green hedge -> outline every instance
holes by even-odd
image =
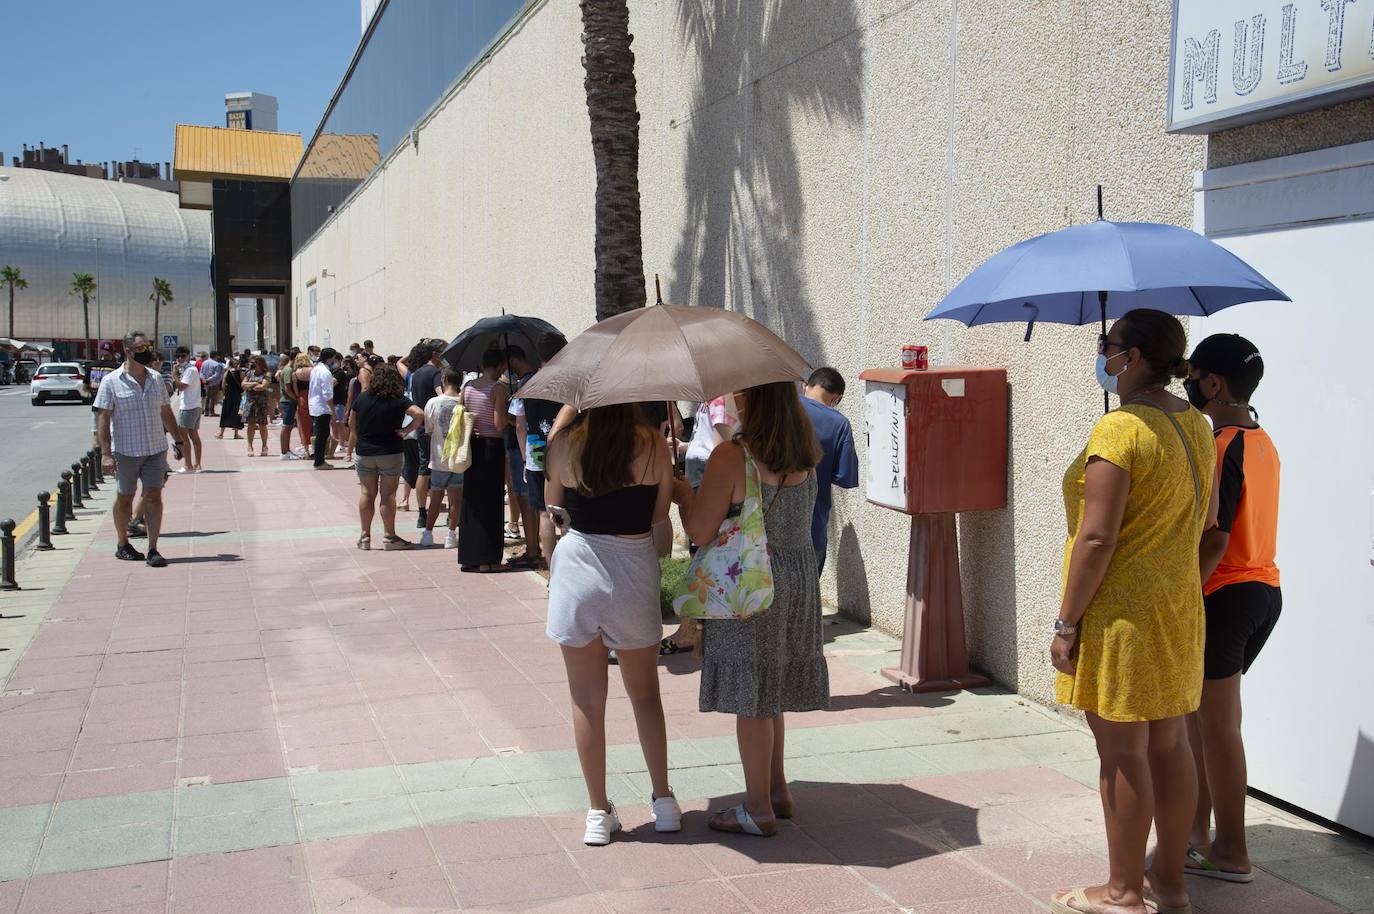
[[[686,558],[677,558],[669,557],[661,560],[661,608],[664,615],[673,615],[672,603],[674,594],[679,583],[686,571],[690,560]]]

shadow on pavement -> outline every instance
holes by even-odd
[[[209,563],[231,563],[243,561],[242,556],[236,554],[220,553],[216,555],[172,558],[167,559],[168,565]]]
[[[160,539],[197,538],[228,534],[229,531],[221,530],[219,531],[185,531],[169,533],[165,532],[160,533]]]

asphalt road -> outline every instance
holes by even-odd
[[[92,447],[90,408],[79,403],[51,402],[37,408],[30,403],[28,384],[0,386],[0,518],[12,517],[19,524],[36,508],[36,492],[47,490],[55,494],[61,471]]]

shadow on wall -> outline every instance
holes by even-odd
[[[1374,838],[1374,742],[1363,731],[1358,731],[1355,750],[1345,792],[1338,816],[1338,821]]]
[[[844,615],[865,625],[871,625],[871,601],[868,577],[865,560],[854,525],[848,522],[842,527],[835,563],[837,579],[837,593],[839,608]]]
[[[1015,440],[1010,431],[1015,425],[1015,391],[1009,391],[1009,415],[1006,507],[1000,510],[969,512],[959,515],[959,547],[967,642],[971,665],[1000,682],[1014,686],[1018,681],[1018,635],[1016,565],[1014,452]],[[995,657],[1000,663],[991,663]]]
[[[671,301],[739,310],[770,326],[813,364],[823,364],[824,348],[799,263],[806,216],[794,121],[801,115],[822,120],[833,129],[854,129],[863,117],[858,13],[852,0],[678,0],[678,28],[697,61],[698,82],[688,110],[671,127],[687,130],[684,177],[687,212],[673,260]]]

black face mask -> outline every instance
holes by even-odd
[[[1199,410],[1203,410],[1212,401],[1203,394],[1200,385],[1200,379],[1193,379],[1189,378],[1184,380],[1183,385],[1189,401],[1192,406]]]
[[[145,351],[137,351],[133,353],[133,357],[134,361],[141,365],[147,366],[154,361],[155,353],[151,350]]]

